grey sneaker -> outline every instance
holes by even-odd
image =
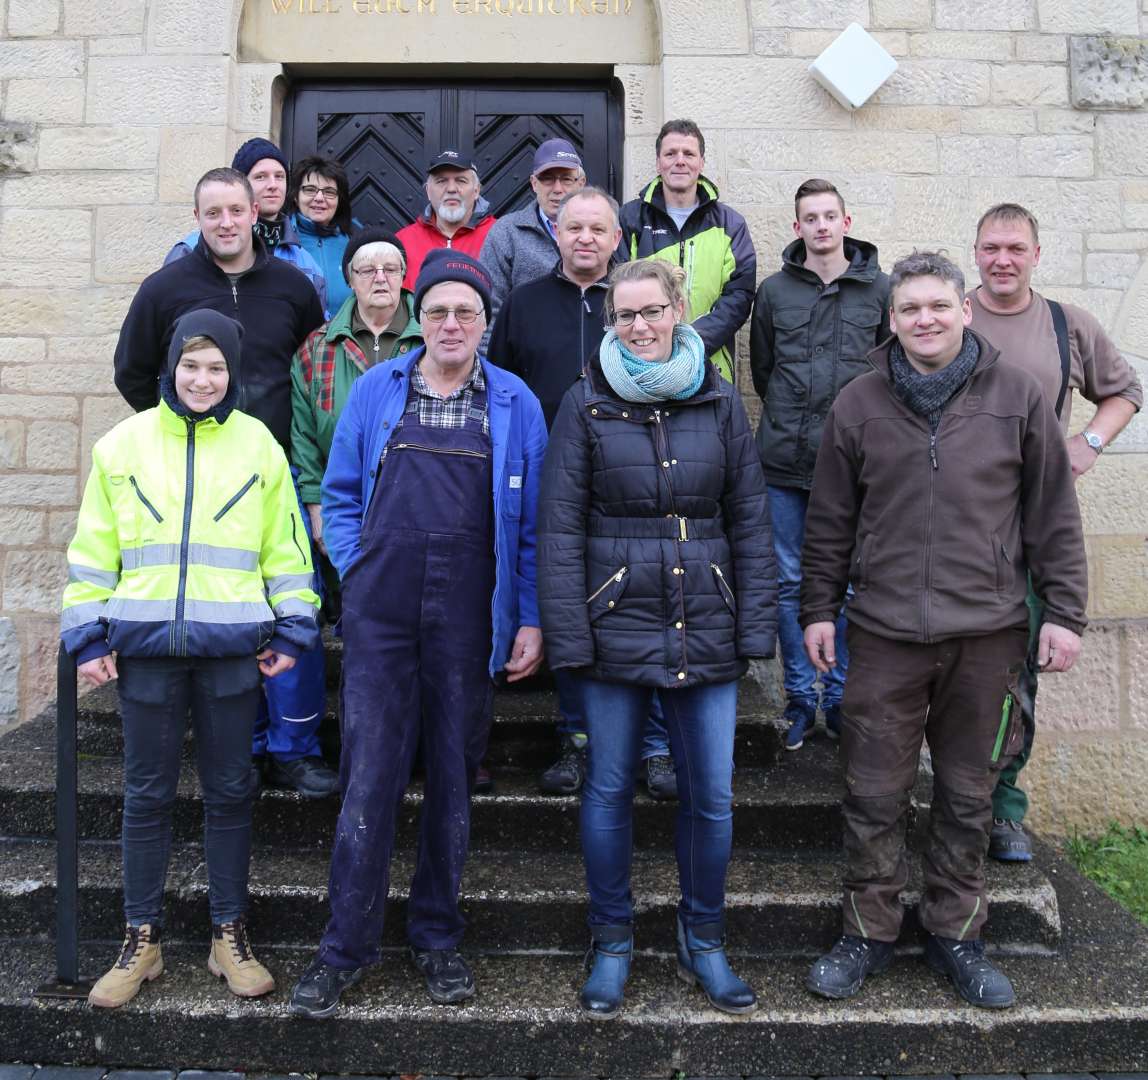
[[[543,793],[557,795],[574,795],[581,789],[586,773],[586,735],[564,735],[559,742],[559,757],[540,777],[540,786]]]
[[[988,855],[997,860],[1007,862],[1029,862],[1033,856],[1031,841],[1020,822],[1001,818],[994,818],[989,840]]]

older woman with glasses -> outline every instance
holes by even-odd
[[[326,280],[328,311],[335,313],[349,297],[350,291],[341,271],[344,252],[350,236],[359,225],[352,219],[350,191],[345,170],[338,161],[320,156],[308,156],[299,161],[292,171],[287,210],[301,244],[320,267]]]
[[[325,556],[320,509],[321,485],[339,418],[355,381],[375,364],[401,356],[423,344],[421,328],[415,314],[412,295],[400,286],[406,270],[405,250],[395,236],[377,227],[356,231],[345,246],[339,274],[352,290],[330,321],[307,336],[294,357],[292,368],[292,414],[291,461],[299,471],[300,497],[308,513],[314,541]],[[337,582],[329,572],[326,576],[327,585],[337,590]]]
[[[705,358],[701,337],[683,320],[683,271],[659,260],[621,264],[611,275],[605,309],[611,326],[581,380],[566,394],[553,427],[541,484],[538,588],[543,627],[551,668],[576,670],[583,676],[588,729],[588,775],[581,800],[581,832],[590,898],[591,973],[580,994],[581,1008],[593,1017],[612,1018],[621,1007],[632,956],[634,906],[630,886],[634,774],[652,693],[660,692],[680,794],[675,849],[682,894],[677,917],[677,971],[686,982],[700,985],[714,1008],[743,1014],[756,1008],[755,992],[732,972],[725,956],[723,922],[725,874],[731,850],[733,749],[738,679],[746,672],[748,659],[774,655],[777,585],[763,473],[740,395]]]

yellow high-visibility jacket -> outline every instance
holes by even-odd
[[[74,538],[68,550],[69,581],[63,595],[61,633],[65,646],[81,663],[113,651],[129,656],[251,656],[265,646],[294,655],[316,643],[318,635],[310,550],[286,457],[263,423],[235,409],[222,424],[212,417],[189,423],[162,403],[124,421],[96,443]]]

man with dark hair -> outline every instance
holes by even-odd
[[[639,197],[623,205],[621,216],[622,239],[618,254],[625,259],[659,258],[680,265],[687,273],[686,318],[701,336],[708,357],[728,381],[734,378],[734,337],[750,313],[756,277],[756,256],[745,218],[719,200],[717,187],[702,174],[705,162],[705,140],[694,121],[679,119],[665,122],[656,140],[657,178],[646,185]]]
[[[234,155],[231,168],[247,179],[258,213],[254,231],[272,255],[296,267],[309,279],[318,294],[326,315],[328,302],[324,275],[319,265],[304,248],[297,233],[284,210],[287,191],[288,162],[284,154],[274,143],[262,138],[254,138],[246,141]],[[172,248],[164,260],[165,265],[190,254],[199,242],[199,229],[192,231]]]
[[[145,279],[134,298],[122,326],[114,357],[116,387],[137,412],[155,406],[159,399],[159,376],[177,318],[189,310],[207,308],[233,317],[243,328],[238,370],[239,406],[264,423],[286,452],[290,450],[292,357],[302,341],[324,321],[319,298],[300,272],[285,261],[271,257],[264,242],[253,233],[258,213],[247,176],[233,169],[210,170],[197,184],[194,210],[200,233],[192,254],[169,263]],[[273,778],[311,798],[335,793],[338,776],[322,762],[317,735],[324,704],[323,652],[321,647],[302,653],[293,670],[268,685],[269,727],[258,725],[253,752],[260,758],[266,753]],[[307,544],[305,521],[298,511],[298,544]]]
[[[880,271],[876,246],[848,236],[852,222],[840,193],[830,181],[814,178],[802,183],[795,194],[794,240],[783,252],[781,270],[765,279],[757,291],[751,325],[751,367],[755,388],[764,405],[756,437],[766,476],[779,581],[779,637],[786,695],[786,749],[796,751],[812,732],[818,708],[817,673],[806,656],[798,616],[801,578],[800,568],[806,511],[823,424],[836,395],[854,378],[870,369],[865,355],[887,335],[888,277]],[[844,616],[838,618],[837,664],[823,676],[820,699],[827,735],[836,739],[840,729],[840,706],[848,660]]]
[[[428,163],[425,187],[428,201],[421,215],[412,223],[399,230],[396,234],[408,254],[407,274],[402,284],[403,288],[413,290],[424,259],[431,250],[449,248],[477,258],[490,231],[496,220],[487,201],[481,197],[481,183],[474,160],[457,149],[448,148],[443,150]]]
[[[992,206],[978,221],[974,253],[982,284],[969,294],[973,327],[1001,351],[1001,363],[1018,366],[1038,379],[1067,436],[1074,389],[1098,408],[1085,429],[1067,440],[1074,479],[1091,469],[1101,453],[1124,428],[1142,404],[1142,390],[1136,374],[1094,317],[1078,306],[1051,301],[1031,289],[1031,278],[1041,256],[1037,218],[1027,209],[1013,202]],[[1025,668],[1024,742],[1017,756],[1002,769],[993,797],[993,821],[988,854],[1004,862],[1031,860],[1031,843],[1022,826],[1029,800],[1016,781],[1030,754],[1035,728],[1036,668],[1031,654]],[[1030,591],[1029,601],[1034,623],[1039,624],[1041,596]]]
[[[855,591],[847,607],[850,666],[842,708],[842,744],[846,782],[842,808],[846,860],[842,936],[808,973],[807,989],[828,998],[846,998],[858,992],[866,976],[888,969],[904,915],[900,895],[909,878],[904,838],[910,793],[917,776],[922,738],[931,746],[934,781],[918,918],[927,935],[925,958],[971,1005],[1004,1009],[1016,1000],[1009,979],[985,958],[980,933],[987,916],[983,867],[992,815],[991,796],[996,773],[1021,740],[1016,694],[1028,644],[1027,575],[1046,602],[1036,657],[1045,671],[1066,671],[1079,655],[1086,619],[1087,567],[1068,454],[1051,406],[1032,376],[1000,361],[998,350],[973,330],[961,271],[941,254],[916,253],[895,264],[891,277],[890,326],[896,336],[870,354],[875,369],[849,383],[832,406],[817,457],[802,559],[801,617],[809,659],[822,674],[836,662],[836,621],[850,583]]]

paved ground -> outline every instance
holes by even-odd
[[[0,1065],[0,1080],[177,1080],[294,1080],[299,1080],[312,1074],[271,1074],[192,1070],[107,1070],[101,1067],[76,1067],[21,1065]],[[1031,1074],[958,1074],[890,1078],[890,1080],[1148,1080],[1148,1073],[1102,1073],[1068,1074],[1035,1073]],[[673,1078],[625,1078],[625,1080],[874,1080],[873,1077],[706,1077],[687,1077],[676,1073]],[[362,1077],[355,1080],[455,1080],[447,1077]],[[536,1080],[599,1080],[599,1078],[554,1076]],[[492,1080],[529,1080],[525,1078],[499,1077]],[[317,1080],[341,1080],[333,1076],[320,1076]]]

